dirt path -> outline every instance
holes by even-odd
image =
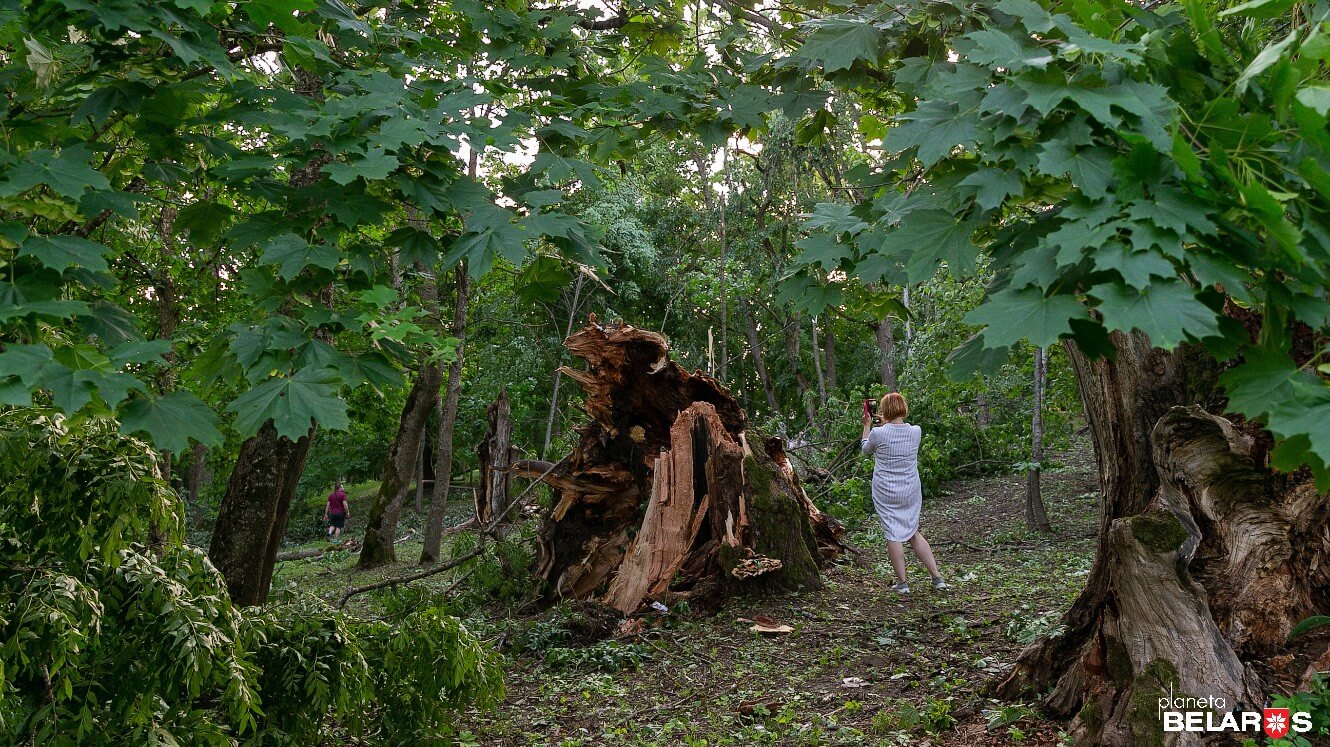
[[[1032,636],[1049,628],[1080,589],[1092,558],[1097,489],[1092,458],[1084,448],[1058,455],[1063,467],[1045,473],[1045,496],[1056,533],[1052,537],[1029,533],[1023,526],[1023,478],[1015,476],[961,482],[949,486],[950,494],[926,501],[923,525],[953,589],[933,592],[922,568],[912,561],[915,595],[903,600],[890,593],[891,574],[880,532],[867,520],[851,530],[850,541],[866,552],[857,564],[832,567],[822,590],[772,599],[734,600],[717,616],[699,621],[667,614],[634,642],[610,641],[580,648],[569,645],[556,622],[532,623],[520,633],[526,653],[509,658],[507,700],[497,713],[467,715],[463,743],[490,745],[897,745],[1057,744],[1061,725],[1040,721],[1026,706],[990,702],[982,689]],[[745,618],[763,612],[795,628],[789,635],[763,636],[749,632]]]

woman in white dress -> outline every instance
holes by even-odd
[[[908,405],[901,394],[892,392],[882,397],[877,408],[878,425],[874,427],[872,414],[866,410],[863,417],[862,452],[874,456],[874,468],[871,486],[874,507],[886,536],[890,560],[897,579],[892,589],[899,594],[910,594],[906,573],[903,543],[908,542],[915,554],[928,570],[935,588],[946,590],[947,586],[940,574],[929,544],[919,529],[922,492],[917,460],[921,437],[921,427],[903,421],[908,414]]]

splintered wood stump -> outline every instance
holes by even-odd
[[[482,526],[489,524],[498,516],[506,520],[513,518],[505,514],[511,501],[510,492],[512,455],[510,406],[504,389],[487,411],[488,428],[485,437],[476,449],[479,463],[479,485],[475,495],[476,522]]]
[[[746,430],[746,415],[718,381],[699,372],[688,372],[671,359],[663,336],[624,324],[599,325],[593,316],[588,325],[564,341],[570,352],[587,363],[586,371],[560,369],[584,388],[589,422],[578,429],[580,443],[556,470],[546,462],[517,461],[512,470],[518,475],[543,478],[555,495],[541,528],[539,573],[546,582],[546,599],[596,599],[627,614],[652,601],[687,599],[707,606],[744,589],[790,589],[820,585],[820,567],[841,552],[841,526],[812,505],[786,458],[779,438],[763,438]]]

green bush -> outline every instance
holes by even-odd
[[[34,745],[111,744],[313,744],[352,736],[378,743],[438,742],[450,732],[450,717],[462,704],[492,705],[502,692],[500,660],[454,618],[433,607],[416,608],[391,621],[356,618],[310,598],[245,612],[231,605],[222,578],[200,550],[181,544],[178,501],[159,476],[155,453],[142,441],[120,435],[114,422],[95,420],[73,423],[26,409],[0,412],[0,467],[15,478],[0,486],[0,566],[11,572],[0,573],[0,743]],[[151,550],[143,544],[150,522],[161,530],[162,544]]]

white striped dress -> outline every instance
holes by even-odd
[[[871,486],[874,506],[888,540],[902,542],[910,540],[918,531],[922,498],[922,492],[917,463],[917,457],[921,439],[921,429],[918,425],[887,423],[871,429],[868,437],[862,441],[862,452],[874,456],[874,468]]]

